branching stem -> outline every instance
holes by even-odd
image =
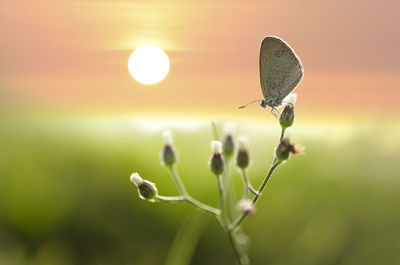
[[[252,194],[257,195],[258,195],[258,193],[252,186],[246,173],[246,170],[244,169],[241,170],[242,174],[244,183],[245,190],[244,192],[244,196],[247,200],[249,197],[249,190]]]
[[[253,199],[253,203],[256,204],[256,203],[262,194],[268,182],[274,171],[280,163],[278,162],[274,159],[272,164],[268,172],[258,190],[257,193]],[[236,230],[240,225],[247,215],[247,214],[244,213],[238,217],[230,226],[229,228],[232,230]]]
[[[199,209],[205,212],[212,214],[219,219],[221,215],[221,210],[202,203],[198,201],[189,195],[178,173],[174,167],[167,167],[167,168],[175,183],[180,193],[184,199],[184,200],[181,201],[185,201]]]
[[[211,214],[215,216],[228,236],[228,238],[234,252],[237,261],[239,265],[245,265],[249,264],[249,259],[242,246],[240,245],[236,232],[239,227],[248,214],[242,213],[236,220],[231,223],[227,217],[223,214],[224,210],[226,196],[228,188],[227,186],[226,179],[219,175],[217,177],[219,197],[218,209],[202,203],[190,196],[185,187],[175,167],[173,166],[167,166],[168,171],[172,177],[181,196],[163,196],[157,195],[156,201],[163,202],[186,202],[192,205],[198,209]],[[265,189],[266,186],[274,171],[281,163],[274,158],[269,170],[263,180],[258,190],[255,190],[250,183],[247,175],[245,169],[241,169],[245,187],[245,198],[249,198],[249,191],[255,195],[252,200],[255,205]],[[282,142],[284,135],[286,129],[282,128],[280,138]]]

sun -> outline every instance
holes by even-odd
[[[143,46],[136,49],[131,55],[128,61],[128,68],[130,73],[134,79],[141,83],[149,85],[157,83],[164,79],[168,75],[170,65],[168,56],[166,54],[163,50],[157,47],[151,46]]]

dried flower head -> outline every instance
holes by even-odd
[[[290,155],[290,153],[295,154],[303,154],[305,148],[302,146],[298,144],[292,144],[289,139],[290,138],[284,138],[277,147],[275,152],[275,156],[278,162],[282,162],[288,159]]]
[[[243,199],[239,201],[238,206],[239,209],[243,214],[248,215],[253,215],[256,211],[256,207],[252,201],[253,200],[247,199]]]

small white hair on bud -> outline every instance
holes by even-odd
[[[165,145],[172,145],[173,143],[172,134],[170,130],[164,130],[162,133],[162,135],[163,141]]]
[[[213,153],[216,154],[220,154],[222,151],[222,143],[219,141],[212,141],[211,144],[211,148]]]
[[[252,200],[248,199],[243,199],[239,201],[238,206],[239,210],[243,213],[249,215],[254,214],[256,210],[256,208]]]
[[[285,97],[283,101],[288,104],[295,105],[297,100],[297,93],[290,93],[289,95]]]
[[[234,131],[235,131],[235,127],[236,127],[235,123],[229,122],[230,123],[226,123],[224,127],[224,131],[225,135],[233,135]]]
[[[239,149],[243,149],[247,148],[248,142],[248,138],[245,136],[239,136],[238,139],[238,143]]]
[[[130,181],[136,185],[137,186],[138,186],[144,183],[144,181],[140,176],[139,174],[135,172],[136,173],[132,173],[130,177]]]

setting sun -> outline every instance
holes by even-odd
[[[129,71],[133,78],[139,82],[145,84],[154,84],[159,82],[165,78],[168,73],[169,69],[169,61],[168,57],[163,50],[157,47],[151,46],[144,46],[135,50],[131,55],[128,61],[128,65]]]

